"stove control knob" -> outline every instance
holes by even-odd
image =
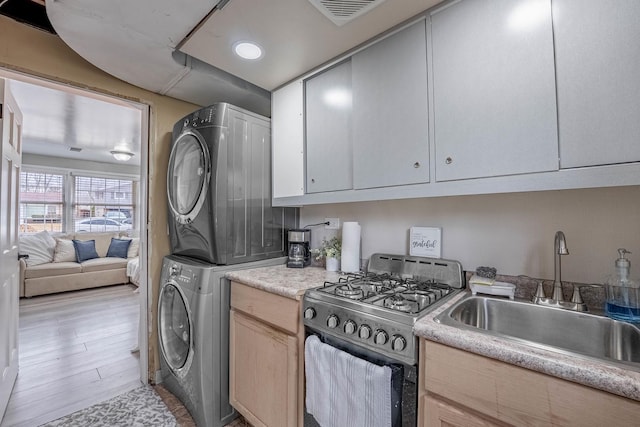
[[[405,338],[400,335],[394,335],[392,339],[392,341],[391,345],[393,350],[396,351],[401,351],[405,349],[407,344]]]
[[[372,331],[370,327],[367,325],[362,325],[359,329],[359,334],[358,334],[361,339],[365,339],[366,340],[370,338],[371,336]]]
[[[309,307],[305,309],[304,314],[304,318],[309,320],[314,318],[316,316],[316,312],[314,308],[310,307]]]
[[[377,330],[374,336],[374,343],[378,345],[383,345],[387,343],[389,338],[387,333],[383,330]]]
[[[353,334],[357,330],[357,326],[355,322],[352,320],[347,320],[344,324],[344,332],[347,334]]]
[[[332,314],[327,319],[327,326],[332,329],[337,327],[339,324],[339,319],[336,315]]]

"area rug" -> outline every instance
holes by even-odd
[[[42,427],[146,427],[178,427],[176,419],[160,397],[151,386],[145,385],[107,401],[92,406],[43,425]]]

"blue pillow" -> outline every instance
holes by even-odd
[[[127,258],[128,249],[131,243],[132,239],[120,239],[112,238],[106,257],[112,257]]]
[[[73,244],[75,249],[77,262],[81,263],[81,262],[99,257],[95,247],[95,240],[82,241],[73,239]]]

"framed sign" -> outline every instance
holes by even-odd
[[[411,256],[420,256],[437,258],[441,258],[441,245],[442,229],[438,227],[410,227],[409,252]]]

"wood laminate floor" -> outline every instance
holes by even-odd
[[[137,288],[132,285],[121,285],[94,289],[21,299],[19,323],[19,375],[0,426],[34,427],[119,395],[142,385],[139,379],[138,353],[130,352],[137,344],[137,338],[140,294],[133,292]]]

